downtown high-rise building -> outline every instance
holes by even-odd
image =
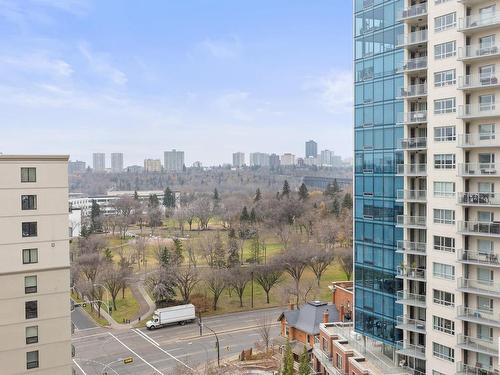
[[[295,165],[295,155],[291,153],[283,153],[285,154],[281,155],[280,162],[281,165],[286,166],[291,166]]]
[[[314,140],[310,140],[305,142],[305,158],[316,158],[318,155],[318,151],[317,144]]]
[[[123,158],[123,153],[111,153],[111,172],[115,173],[119,173],[123,172],[124,167]]]
[[[105,172],[106,168],[105,159],[106,159],[104,153],[93,153],[93,171],[96,172]]]
[[[164,154],[164,169],[167,171],[183,171],[185,163],[184,160],[184,151],[179,151],[174,149],[171,151],[165,151]]]
[[[240,168],[244,166],[245,164],[245,153],[241,152],[235,152],[237,153],[233,153],[232,156],[233,164],[232,162],[233,167],[238,168]]]
[[[269,167],[275,169],[275,168],[279,168],[281,164],[280,156],[275,153],[273,153],[269,155]]]
[[[403,1],[366,1],[355,2],[355,316],[355,330],[394,346],[396,362],[418,374],[479,374],[490,375],[499,374],[500,295],[500,201],[494,190],[500,182],[500,166],[495,160],[500,150],[500,143],[496,136],[496,122],[500,120],[500,110],[496,108],[496,96],[500,86],[496,71],[496,62],[500,62],[500,49],[495,39],[500,38],[500,24],[496,9],[497,1],[469,0]],[[396,304],[386,304],[394,295]]]
[[[256,152],[253,153],[250,153],[250,158],[249,156],[250,162],[250,166],[270,167],[270,155],[266,153]]]
[[[144,171],[147,172],[152,172],[157,173],[162,171],[161,159],[145,159],[144,162]]]
[[[67,375],[72,373],[70,298],[69,228],[68,209],[68,156],[46,156],[0,155],[0,226],[1,230],[0,243],[0,305],[0,358],[2,375],[35,374]]]

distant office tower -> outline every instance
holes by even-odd
[[[296,165],[295,164],[295,155],[290,153],[284,153],[281,157],[281,165],[286,166]]]
[[[315,157],[309,157],[304,159],[304,161],[305,165],[312,166],[319,166],[321,162],[319,156]]]
[[[297,158],[296,162],[297,164],[297,166],[302,167],[304,167],[305,163],[304,158]]]
[[[270,162],[270,158],[269,154],[265,153],[255,152],[257,153],[250,153],[250,166],[259,166],[268,167]]]
[[[0,337],[1,375],[34,374],[69,375],[72,370],[70,299],[69,228],[68,203],[68,156],[22,156],[0,155],[0,205],[2,213],[0,217],[0,285]]]
[[[272,168],[278,168],[281,164],[279,155],[278,155],[274,153],[270,155],[269,160],[269,166]]]
[[[173,149],[172,151],[165,151],[164,154],[164,167],[166,171],[182,171],[184,167],[184,152]]]
[[[161,161],[160,159],[145,159],[144,162],[144,171],[147,172],[161,172],[162,168]]]
[[[317,144],[315,141],[311,140],[310,140],[305,143],[305,149],[306,147],[305,154],[305,158],[310,158],[308,157],[316,158],[318,155],[317,148]]]
[[[70,174],[74,174],[81,173],[85,172],[86,168],[86,164],[84,161],[80,161],[76,160],[78,161],[69,161],[68,164],[68,173]]]
[[[103,153],[94,153],[93,156],[93,171],[96,172],[104,172],[106,167],[105,166],[105,154]]]
[[[123,170],[123,153],[112,153],[111,156],[111,171],[114,173],[121,173]]]
[[[233,167],[239,168],[245,165],[245,154],[242,152],[235,152],[237,153],[233,153]]]

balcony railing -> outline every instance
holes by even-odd
[[[398,291],[396,294],[396,302],[401,304],[405,304],[423,307],[425,307],[426,303],[426,296],[421,294],[412,293],[405,291]]]
[[[408,226],[425,227],[426,225],[426,216],[416,216],[402,215],[398,215],[397,218],[397,225],[402,226]]]
[[[500,24],[500,18],[498,12],[493,12],[489,14],[476,14],[467,16],[459,19],[459,30],[466,31],[471,29],[489,27],[487,26],[492,26]]]
[[[397,276],[401,278],[407,278],[419,280],[424,281],[426,280],[426,270],[423,268],[415,268],[407,266],[398,266],[397,269]]]
[[[400,123],[407,124],[411,124],[426,123],[427,121],[427,110],[420,110],[422,111],[402,112],[397,114],[397,122]]]
[[[498,340],[493,340],[495,339],[490,340],[463,335],[462,333],[457,336],[457,345],[464,349],[491,355],[498,355]]]
[[[458,147],[500,147],[500,137],[497,137],[496,133],[471,133],[469,134],[462,134],[458,135]]]
[[[498,375],[499,373],[498,369],[494,369],[494,367],[492,366],[485,366],[481,364],[478,364],[478,366],[476,366],[469,364],[465,364],[462,362],[458,362],[457,365],[457,371],[456,375]]]
[[[408,72],[418,70],[427,69],[427,60],[428,62],[427,56],[422,56],[424,57],[412,58],[408,59],[406,62],[396,68],[396,71],[400,73],[403,72]]]
[[[500,205],[500,193],[493,193],[471,192],[459,192],[458,195],[458,202],[459,204],[475,206],[477,205],[482,206],[496,206]]]
[[[405,252],[419,254],[424,255],[426,252],[426,243],[422,242],[402,241],[398,241],[397,244],[397,248],[398,252]]]
[[[491,104],[479,104],[471,105],[473,104],[460,105],[458,108],[458,118],[474,118],[491,117],[495,117],[500,116],[500,109],[493,103]]]
[[[398,97],[403,98],[417,97],[422,96],[426,96],[427,94],[427,84],[423,83],[425,84],[420,84],[410,85],[406,88],[402,88]]]
[[[397,190],[397,200],[408,200],[425,202],[426,200],[426,190]]]
[[[468,307],[462,306],[457,306],[457,319],[469,321],[476,323],[496,326],[500,328],[500,313],[494,313],[493,311],[474,309]]]
[[[401,340],[403,341],[398,341],[396,344],[396,349],[398,353],[425,360],[425,346],[413,344],[408,342],[407,340]]]
[[[411,18],[423,16],[427,14],[427,3],[423,3],[421,4],[417,4],[406,8],[401,11],[397,16],[397,20],[402,20],[411,19]]]
[[[321,349],[319,344],[315,344],[313,350],[314,355],[322,365],[323,367],[327,369],[329,374],[342,375],[340,371],[334,366],[333,365],[332,360],[332,356],[326,353]]]
[[[474,234],[490,236],[500,236],[500,223],[494,222],[467,221],[458,221],[458,231],[465,234]]]
[[[496,297],[500,297],[500,283],[496,283],[492,281],[475,280],[463,278],[458,278],[458,288],[465,292],[470,293],[481,294]]]
[[[401,139],[400,142],[400,148],[404,150],[425,149],[427,148],[427,138],[425,137],[414,137],[416,138],[411,138]]]
[[[402,329],[414,331],[425,331],[426,326],[426,322],[421,320],[410,318],[408,316],[404,315],[405,316],[398,316],[397,319],[397,328]]]
[[[412,32],[399,35],[398,36],[396,42],[396,46],[398,47],[409,46],[416,44],[424,43],[427,42],[428,36],[427,30],[420,30],[418,31]]]
[[[492,163],[463,163],[458,165],[459,176],[496,176],[500,175],[500,164]]]
[[[470,45],[463,47],[459,48],[458,55],[459,59],[479,59],[491,57],[496,55],[500,52],[498,46],[494,45],[479,45]]]
[[[457,257],[459,262],[481,265],[494,266],[500,267],[500,254],[493,252],[484,252],[486,251],[480,252],[471,250],[467,250],[459,249],[457,252]]]
[[[398,164],[397,167],[397,174],[404,175],[425,176],[426,174],[426,164]]]
[[[469,89],[487,87],[495,86],[500,83],[498,79],[495,75],[491,74],[485,75],[472,75],[460,76],[458,79],[458,89]]]

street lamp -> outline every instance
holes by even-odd
[[[205,325],[205,327],[211,331],[214,335],[216,339],[217,359],[218,367],[220,367],[220,346],[219,339],[217,334],[214,330],[209,327]],[[198,321],[200,328],[200,336],[204,335],[203,334],[203,330],[202,332],[203,326],[203,324],[201,318],[201,312],[199,312],[199,323]]]
[[[108,288],[102,284],[96,283],[93,284],[94,287],[99,286],[103,288],[106,292],[107,298],[107,302],[108,314],[111,314],[110,307],[110,293]]]

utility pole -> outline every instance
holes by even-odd
[[[252,269],[251,274],[251,308],[254,308],[254,272]]]
[[[206,328],[210,330],[214,335],[216,339],[217,358],[218,367],[220,367],[220,346],[218,337],[215,331],[210,328],[211,327],[206,326]]]
[[[203,336],[203,327],[202,322],[201,311],[199,311],[198,314],[198,321],[199,327],[200,337]]]

